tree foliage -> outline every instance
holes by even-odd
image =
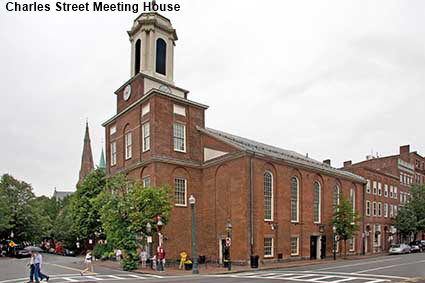
[[[101,233],[101,226],[100,217],[97,209],[95,209],[95,199],[103,190],[105,186],[105,174],[104,170],[96,169],[86,176],[82,183],[77,186],[77,190],[73,196],[70,209],[72,222],[72,227],[79,238],[86,239],[94,237],[96,233]]]
[[[359,223],[361,219],[357,210],[354,210],[349,200],[348,200],[341,194],[339,204],[336,208],[334,212],[333,219],[333,224],[336,229],[336,235],[342,240],[344,240],[344,255],[346,255],[346,241],[352,238],[360,228]]]
[[[123,250],[124,257],[123,264],[123,269],[130,270],[136,268],[135,259],[137,259],[136,249],[141,242],[143,234],[147,235],[146,226],[149,222],[155,230],[155,216],[160,214],[162,222],[167,223],[171,208],[171,202],[168,188],[144,188],[140,182],[134,182],[126,180],[123,176],[117,176],[109,179],[106,184],[106,188],[98,197],[96,201],[99,210],[102,227],[107,239],[108,243],[115,248]]]
[[[417,221],[415,213],[415,211],[410,203],[400,208],[397,215],[395,227],[402,236],[404,237],[408,236],[417,231]]]

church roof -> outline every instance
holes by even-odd
[[[53,194],[53,198],[57,198],[55,199],[60,200],[64,198],[69,195],[71,195],[75,192],[67,191],[57,191],[55,190]]]
[[[362,177],[346,171],[335,168],[325,163],[318,161],[296,152],[269,145],[231,134],[210,128],[197,128],[201,131],[238,148],[245,151],[269,157],[280,159],[293,164],[318,170],[330,174],[346,178],[352,179],[359,182],[365,183],[365,179]]]
[[[86,122],[86,127],[84,141],[82,156],[80,172],[79,173],[79,179],[78,183],[82,182],[87,175],[92,171],[94,170],[94,166],[92,153],[91,144],[89,133],[89,129],[88,122]]]

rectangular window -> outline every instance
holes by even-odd
[[[132,133],[130,132],[126,134],[125,135],[125,159],[130,159],[132,156]]]
[[[320,203],[321,199],[321,188],[319,183],[317,182],[316,181],[314,185],[313,198],[313,219],[314,223],[320,223],[321,219],[320,214],[321,207]]]
[[[143,177],[142,180],[142,184],[144,188],[146,188],[150,187],[150,178],[148,175],[147,177]]]
[[[295,256],[299,255],[299,237],[291,237],[291,256]]]
[[[186,206],[186,202],[187,186],[186,179],[180,178],[175,178],[175,202],[176,206]]]
[[[117,152],[116,143],[115,141],[111,143],[111,166],[112,166],[116,165],[117,161]]]
[[[397,187],[394,187],[394,199],[397,199],[398,198],[397,193]]]
[[[398,209],[396,205],[394,205],[394,217],[397,217],[398,211]]]
[[[387,218],[388,216],[388,204],[386,203],[384,203],[384,217]]]
[[[271,237],[268,237],[264,238],[264,257],[273,257],[273,238]]]
[[[173,113],[176,114],[184,116],[186,116],[186,110],[185,112],[186,108],[183,106],[182,106],[174,104],[173,107]]]
[[[382,204],[380,201],[378,204],[378,216],[381,217],[382,217]]]
[[[185,125],[178,123],[174,123],[173,130],[174,146],[174,150],[177,151],[185,152],[186,151],[185,140],[186,135],[185,128],[186,128]]]
[[[389,193],[390,198],[393,198],[393,193],[394,187],[392,186],[390,186],[390,195]]]
[[[378,186],[378,195],[381,196],[382,194],[382,185],[379,181]]]
[[[373,194],[375,194],[376,196],[377,192],[377,182],[375,181],[373,181]]]
[[[375,202],[373,202],[373,216],[377,216],[377,203]]]
[[[366,216],[370,216],[371,214],[371,205],[370,201],[366,201]]]
[[[142,107],[142,117],[150,112],[150,103],[146,104],[146,105]]]
[[[387,197],[388,197],[388,186],[386,183],[384,186],[384,196]]]
[[[353,237],[349,239],[349,251],[351,252],[355,251],[355,237]]]
[[[390,218],[393,218],[394,216],[394,209],[393,211],[394,208],[392,204],[390,204]]]
[[[110,135],[112,135],[116,133],[116,126],[114,125],[115,126],[111,126],[110,129]]]
[[[273,184],[272,175],[269,171],[264,174],[264,220],[267,221],[273,221]]]
[[[150,124],[148,123],[146,123],[142,125],[142,132],[143,148],[143,152],[150,150]]]
[[[371,182],[368,178],[366,186],[366,193],[370,193],[371,191],[370,192],[371,186],[370,182]]]

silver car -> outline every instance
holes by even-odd
[[[392,244],[389,250],[390,255],[391,254],[403,254],[410,253],[411,251],[410,246],[406,244]]]

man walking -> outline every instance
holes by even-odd
[[[42,273],[41,270],[42,260],[42,256],[40,253],[36,252],[34,252],[35,257],[34,258],[34,276],[36,281],[34,282],[39,282],[39,278],[41,282],[41,280],[46,279],[46,281],[49,281],[49,276]]]

